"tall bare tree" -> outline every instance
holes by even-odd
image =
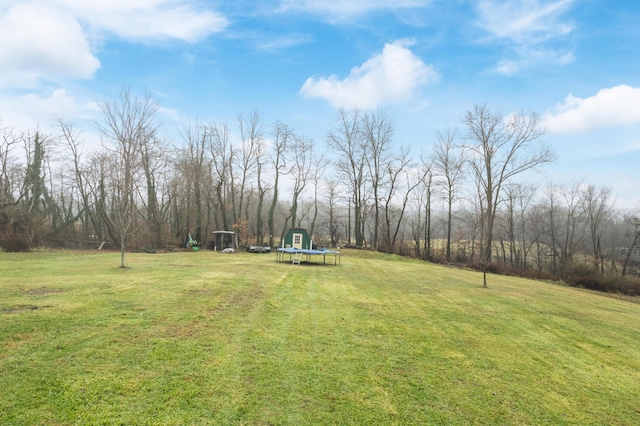
[[[384,179],[389,176],[387,172],[391,152],[394,129],[392,121],[386,114],[381,111],[366,113],[362,119],[362,132],[364,133],[365,153],[372,192],[374,212],[373,225],[373,235],[371,243],[372,247],[378,248],[378,244],[380,220],[380,209],[381,197],[380,190],[384,183]]]
[[[118,97],[112,98],[107,97],[97,102],[102,114],[102,120],[96,123],[98,128],[106,138],[105,148],[111,157],[111,173],[115,185],[112,189],[111,194],[110,212],[106,216],[117,231],[121,253],[121,268],[126,268],[125,259],[126,243],[132,232],[134,222],[138,213],[135,196],[139,188],[140,166],[139,159],[140,147],[156,136],[158,126],[156,120],[158,105],[147,92],[142,99],[132,94],[130,88],[122,88]]]
[[[502,189],[507,182],[515,176],[554,160],[555,156],[550,149],[541,143],[540,139],[546,132],[535,113],[523,114],[513,114],[506,117],[497,112],[492,112],[486,104],[477,105],[461,120],[467,129],[467,149],[469,153],[469,163],[482,197],[484,225],[481,252],[484,268],[483,282],[486,288],[486,272],[492,256],[493,228]]]
[[[192,237],[199,242],[204,238],[203,231],[205,220],[205,206],[206,192],[204,188],[206,179],[210,176],[209,169],[209,159],[207,155],[210,134],[207,126],[202,125],[196,121],[187,121],[180,126],[179,131],[182,141],[182,146],[178,151],[177,166],[181,171],[186,184],[183,202],[186,214],[184,228],[180,230],[180,237],[185,242],[187,238],[187,234],[193,231]],[[192,221],[192,209],[195,209],[195,221]]]
[[[360,111],[356,109],[350,112],[341,109],[338,113],[336,125],[329,131],[327,138],[328,147],[336,153],[338,158],[336,165],[339,174],[348,184],[351,195],[350,202],[353,206],[353,217],[355,241],[356,246],[363,246],[365,242],[364,234],[365,224],[365,194],[366,142],[362,136]],[[351,227],[351,218],[347,226]],[[351,207],[348,214],[351,215]],[[351,236],[349,231],[348,240]]]
[[[274,218],[279,196],[279,179],[281,175],[285,173],[286,167],[286,151],[291,139],[294,137],[293,132],[286,124],[280,121],[276,121],[273,126],[271,134],[273,138],[273,150],[271,156],[274,176],[273,191],[273,195],[269,210],[268,217],[269,247],[274,247],[275,223]]]
[[[298,209],[302,192],[304,191],[312,174],[312,167],[314,155],[314,146],[313,141],[303,136],[296,136],[290,146],[291,167],[290,174],[294,182],[293,185],[291,206],[288,217],[292,227],[300,227],[300,219],[298,216]]]
[[[510,265],[527,269],[527,257],[532,247],[533,240],[527,240],[527,223],[531,217],[532,211],[530,207],[534,198],[536,187],[532,185],[528,185],[515,183],[505,186],[505,200],[506,206],[505,231],[509,241],[509,253]]]
[[[446,259],[448,263],[451,259],[451,242],[453,215],[453,206],[457,199],[458,191],[463,183],[465,158],[462,150],[456,148],[456,130],[450,128],[443,133],[437,132],[438,144],[433,146],[433,158],[434,172],[440,179],[439,181],[447,208]]]
[[[27,165],[25,173],[24,188],[22,192],[24,195],[24,204],[27,212],[31,212],[44,213],[46,206],[46,167],[52,144],[52,139],[49,135],[45,134],[37,127],[33,132],[26,132],[22,137],[24,144]]]
[[[210,136],[209,141],[209,154],[212,165],[213,183],[218,210],[223,230],[231,230],[231,224],[232,217],[230,215],[233,208],[233,170],[234,158],[236,151],[230,141],[228,124],[216,124],[209,127],[207,132]]]
[[[245,229],[249,218],[248,206],[249,202],[245,200],[247,187],[250,183],[250,179],[255,175],[257,167],[257,156],[261,148],[262,140],[262,115],[258,110],[254,110],[248,116],[238,115],[238,121],[241,138],[241,145],[238,154],[235,158],[237,161],[235,165],[239,170],[239,193],[237,196],[235,188],[232,196],[234,203],[233,213],[234,227],[241,229]]]
[[[0,172],[0,246],[9,251],[27,251],[37,244],[42,236],[46,222],[46,189],[45,184],[48,147],[52,139],[37,129],[33,132],[19,133],[2,129],[2,138],[0,148],[0,164],[2,168]],[[22,141],[25,151],[26,165],[22,165],[11,153]]]
[[[426,155],[422,154],[420,158],[420,175],[422,176],[421,183],[418,187],[420,203],[417,208],[422,208],[424,212],[424,221],[421,226],[419,221],[418,226],[424,234],[415,236],[416,242],[421,247],[418,251],[422,260],[432,260],[432,200],[434,189],[433,159]],[[423,241],[420,245],[418,241]]]
[[[331,247],[336,247],[339,241],[341,224],[340,222],[338,208],[338,201],[340,189],[340,182],[336,179],[331,178],[326,181],[327,190],[326,194],[327,210],[327,229]]]
[[[87,182],[87,175],[82,162],[83,151],[80,132],[76,129],[73,123],[66,122],[60,115],[56,120],[57,127],[63,139],[67,143],[73,162],[73,174],[76,188],[80,198],[81,204],[80,213],[83,218],[82,223],[85,236],[94,235],[101,239],[103,237],[102,232],[103,232],[99,215],[93,203],[91,189]]]
[[[624,276],[627,274],[628,268],[631,262],[632,257],[638,250],[638,246],[640,243],[640,215],[637,214],[633,215],[629,215],[625,218],[625,222],[628,224],[631,229],[628,231],[628,235],[631,239],[630,246],[626,247],[626,251],[621,275]]]
[[[154,134],[150,137],[143,140],[139,146],[140,159],[143,176],[143,194],[141,194],[141,201],[144,208],[143,215],[144,219],[149,230],[149,245],[154,248],[159,248],[162,244],[162,228],[165,221],[164,214],[165,207],[162,195],[163,191],[164,179],[164,175],[166,168],[166,147],[162,140]],[[196,238],[202,238],[201,234]]]
[[[417,177],[411,175],[410,170],[412,164],[408,151],[403,150],[396,159],[387,163],[386,168],[388,187],[384,199],[384,241],[385,247],[388,253],[392,253],[401,227],[408,202],[413,191],[422,183],[425,176],[424,174]],[[397,198],[400,201],[399,206],[394,206],[393,203]],[[401,191],[403,195],[397,197]]]
[[[582,206],[587,222],[592,251],[594,258],[594,268],[597,272],[598,268],[604,273],[604,263],[601,245],[602,227],[603,222],[611,212],[613,207],[612,192],[610,188],[606,187],[597,188],[593,185],[588,185],[583,189],[582,198]]]
[[[268,162],[266,152],[266,141],[261,137],[257,143],[256,156],[256,170],[257,192],[258,200],[256,208],[256,244],[260,246],[264,246],[264,220],[263,213],[265,194],[271,189],[268,179],[265,175],[264,169]]]
[[[0,129],[2,131],[0,143],[0,207],[8,206],[16,202],[16,196],[20,197],[16,192],[18,186],[13,178],[15,168],[17,167],[15,158],[11,152],[18,146],[21,139],[20,135],[11,130],[5,129]]]
[[[547,191],[549,212],[550,231],[553,239],[552,243],[554,259],[553,273],[558,273],[565,275],[569,270],[573,263],[574,255],[582,240],[583,230],[583,212],[580,207],[582,202],[581,199],[581,188],[583,185],[583,181],[574,181],[574,182],[562,185],[550,185]],[[552,198],[554,187],[560,196],[559,200],[562,204],[556,206],[554,211]],[[560,265],[556,265],[556,258],[558,259]]]
[[[314,234],[319,212],[319,192],[326,168],[329,164],[328,159],[312,151],[312,178],[314,186],[314,191],[313,212],[310,223],[309,234],[313,236]]]

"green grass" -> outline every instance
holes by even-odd
[[[324,425],[527,424],[632,425],[640,423],[640,305],[577,289],[511,277],[489,276],[489,288],[482,288],[481,274],[375,253],[347,250],[340,266],[276,264],[275,256],[239,253],[228,255],[204,251],[163,254],[127,254],[128,269],[119,269],[119,253],[46,252],[27,254],[0,253],[0,425],[126,424],[133,425],[239,424],[244,425]]]

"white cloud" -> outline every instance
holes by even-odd
[[[88,78],[99,68],[100,64],[93,54],[78,22],[68,13],[40,4],[18,4],[1,15],[0,20],[0,54],[0,86],[14,84],[23,87],[33,87],[42,78]]]
[[[65,89],[56,89],[44,95],[33,93],[16,96],[0,95],[0,110],[3,114],[0,118],[2,127],[6,127],[20,132],[34,129],[35,127],[49,128],[54,117],[61,116],[74,120],[81,119],[88,119],[99,112],[93,101],[82,102]]]
[[[385,0],[282,0],[280,8],[280,12],[306,12],[328,17],[331,21],[342,21],[346,19],[383,9],[392,10],[412,9],[417,8],[424,7],[430,4],[433,0],[396,0],[392,2]]]
[[[573,54],[569,51],[553,50],[544,47],[546,42],[566,36],[575,29],[574,23],[563,21],[562,17],[575,0],[481,0],[476,7],[478,18],[475,24],[489,34],[481,41],[491,43],[497,40],[505,41],[511,45],[517,55],[517,59],[501,60],[491,71],[505,75],[513,75],[538,63],[564,65],[573,61]]]
[[[516,48],[519,58],[516,60],[502,60],[494,67],[489,71],[508,76],[515,75],[526,69],[531,68],[541,63],[547,65],[552,64],[562,66],[571,63],[575,58],[573,54],[540,48],[528,49],[530,48]]]
[[[546,113],[543,118],[546,125],[552,133],[573,133],[600,128],[640,123],[640,88],[636,88],[626,85],[620,85],[610,88],[602,89],[594,96],[586,98],[580,98],[569,94],[562,103],[556,106],[553,110]]]
[[[104,37],[115,36],[126,40],[151,42],[172,39],[194,42],[223,29],[229,24],[223,16],[213,11],[196,7],[193,0],[50,0],[46,2],[35,0],[29,2],[10,0],[0,6],[0,63],[0,87],[16,86],[25,88],[34,88],[41,80],[82,79],[91,78],[100,66],[100,62],[96,56],[96,47]]]
[[[290,35],[285,35],[275,38],[271,38],[262,36],[261,38],[254,40],[255,48],[262,51],[272,52],[300,45],[309,43],[313,40],[311,36],[302,34],[292,34]]]
[[[90,1],[82,0],[52,0],[73,13],[76,17],[99,31],[108,31],[126,40],[143,41],[170,39],[176,39],[191,42],[197,41],[211,34],[222,31],[227,27],[228,23],[225,17],[215,11],[195,6],[198,2],[191,0],[94,0]]]
[[[413,43],[405,40],[385,44],[382,52],[377,54],[360,66],[352,69],[348,77],[342,80],[334,75],[327,78],[308,78],[299,92],[307,98],[323,98],[329,101],[335,108],[348,108],[357,107],[367,109],[372,109],[383,103],[396,103],[410,99],[418,88],[437,79],[438,75],[434,68],[424,63],[407,48]]]
[[[483,0],[478,3],[477,8],[479,19],[477,24],[489,33],[491,38],[506,38],[522,44],[540,43],[552,38],[568,34],[574,29],[574,25],[560,20],[562,13],[566,11],[574,0],[557,0],[553,1],[535,0]]]

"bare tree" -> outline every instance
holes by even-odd
[[[581,206],[581,181],[575,181],[568,184],[560,184],[548,183],[545,187],[539,203],[531,208],[530,217],[531,228],[534,232],[534,242],[537,246],[537,265],[540,272],[545,265],[552,274],[563,276],[570,272],[576,252],[583,240],[584,221]],[[550,263],[545,259],[550,258]]]
[[[2,133],[0,143],[0,207],[11,205],[16,203],[16,196],[20,197],[16,192],[17,185],[12,177],[16,168],[15,159],[12,155],[12,151],[17,147],[21,139],[21,136],[12,131],[5,129],[1,129]]]
[[[312,167],[314,155],[314,146],[313,141],[303,136],[301,137],[295,136],[292,144],[290,145],[292,166],[290,172],[294,182],[292,193],[292,201],[290,211],[287,220],[290,221],[292,227],[300,227],[300,219],[298,216],[298,209],[301,195],[308,183],[309,179],[312,174]]]
[[[326,198],[328,211],[327,212],[327,225],[331,247],[336,247],[339,241],[341,224],[340,222],[337,202],[340,189],[340,183],[335,179],[328,179],[326,183],[327,185],[327,192]]]
[[[527,240],[527,225],[532,213],[530,206],[534,198],[534,194],[536,190],[535,186],[515,183],[507,185],[505,189],[506,215],[506,225],[505,229],[509,242],[509,251],[510,265],[526,269],[527,267],[527,257],[532,247],[532,240]]]
[[[363,246],[365,241],[364,237],[365,197],[366,144],[362,136],[360,112],[356,109],[349,113],[342,108],[338,113],[336,126],[329,131],[327,138],[328,146],[337,154],[338,158],[336,166],[339,174],[348,184],[351,195],[349,205],[353,204],[353,216],[355,240],[356,246]],[[348,232],[348,241],[351,237],[351,232]],[[351,227],[351,218],[347,227]],[[351,207],[348,214],[351,215]]]
[[[551,250],[552,260],[552,273],[556,275],[558,267],[558,235],[559,227],[558,218],[559,204],[558,197],[555,185],[553,183],[549,183],[546,187],[544,193],[546,197],[540,210],[543,212],[540,215],[542,219],[536,223],[543,222],[542,228],[545,230],[539,234],[544,235],[548,235],[549,239],[548,244]],[[542,266],[541,244],[538,244],[538,269],[540,270]]]
[[[625,258],[623,263],[623,267],[621,275],[626,276],[628,268],[631,263],[632,256],[637,250],[638,246],[640,243],[640,216],[636,215],[630,215],[625,218],[625,222],[628,224],[631,229],[628,233],[631,238],[631,243],[626,249]]]
[[[551,230],[555,236],[552,245],[554,248],[554,262],[556,255],[560,263],[560,272],[563,276],[568,272],[572,265],[575,253],[582,240],[583,212],[580,208],[581,202],[581,188],[583,185],[583,181],[575,181],[566,185],[560,185],[557,187],[563,202],[561,213],[563,215],[556,219],[561,229],[555,231],[555,226],[551,226]],[[553,216],[550,216],[550,222],[553,223]],[[554,263],[554,275],[557,271]],[[554,213],[550,209],[550,214]]]
[[[215,192],[216,202],[223,230],[231,230],[230,213],[233,208],[233,202],[232,198],[233,190],[233,169],[234,157],[236,152],[230,141],[229,130],[227,124],[216,124],[208,127],[209,142],[208,146],[210,159],[212,165],[211,169],[213,186]]]
[[[422,197],[424,200],[424,225],[422,228],[424,232],[424,235],[422,239],[423,243],[422,254],[421,258],[424,260],[432,260],[432,213],[433,179],[433,163],[432,159],[421,155],[421,173],[423,177],[421,181],[420,189],[423,193]]]
[[[102,120],[96,123],[98,128],[107,139],[105,148],[111,157],[111,173],[115,185],[112,189],[111,194],[110,212],[105,216],[117,230],[121,253],[121,268],[125,268],[125,253],[127,240],[132,231],[132,226],[138,213],[135,199],[135,195],[139,187],[139,161],[140,147],[156,136],[157,129],[156,118],[158,106],[147,92],[143,98],[132,95],[130,89],[124,87],[117,98],[106,98],[97,102],[102,114]]]
[[[316,223],[319,212],[319,192],[322,180],[326,169],[329,164],[329,161],[321,155],[317,155],[314,151],[312,154],[312,178],[314,185],[314,190],[313,213],[310,223],[309,232],[310,235],[314,235]]]
[[[92,200],[91,188],[87,182],[86,172],[83,168],[82,159],[83,152],[80,132],[76,130],[74,125],[65,121],[62,117],[56,117],[57,127],[62,137],[67,144],[73,160],[73,174],[77,190],[80,197],[81,207],[79,214],[84,218],[82,222],[85,235],[95,235],[102,240],[102,228],[99,214],[96,210]]]
[[[474,263],[477,249],[477,241],[480,234],[482,218],[479,200],[475,197],[470,197],[469,202],[464,205],[461,213],[462,221],[465,227],[465,233],[466,239],[461,245],[459,240],[458,247],[463,249],[462,253],[463,257],[473,264]]]
[[[441,178],[440,182],[443,190],[445,202],[447,207],[446,259],[448,263],[451,259],[451,241],[453,214],[453,206],[457,198],[458,191],[463,182],[465,158],[462,150],[458,150],[455,144],[456,134],[456,129],[448,129],[446,132],[437,134],[438,144],[433,147],[433,155],[434,173]]]
[[[372,248],[378,248],[378,242],[380,219],[380,207],[381,197],[380,190],[384,180],[387,175],[386,171],[389,159],[394,130],[392,121],[381,110],[374,113],[366,113],[362,120],[362,132],[364,133],[365,153],[367,160],[368,171],[370,179],[374,206],[373,233],[371,244]]]
[[[274,242],[275,226],[274,217],[278,201],[279,193],[279,178],[285,172],[286,166],[286,159],[285,155],[290,139],[294,136],[292,130],[284,123],[280,121],[276,121],[273,126],[271,134],[273,137],[273,151],[271,155],[274,176],[273,191],[273,195],[268,215],[269,246],[274,248]]]
[[[182,202],[184,206],[186,214],[184,225],[184,229],[180,229],[180,237],[183,242],[187,240],[187,234],[193,231],[193,237],[197,242],[203,239],[203,229],[205,221],[205,206],[206,192],[204,188],[206,179],[209,175],[209,160],[206,154],[210,137],[209,128],[195,121],[187,121],[180,126],[179,131],[183,146],[178,151],[179,155],[177,167],[181,170],[186,184]],[[193,207],[195,211],[195,223],[193,223],[191,215]],[[193,224],[195,229],[190,229]]]
[[[602,232],[601,227],[602,223],[611,212],[613,205],[611,189],[607,187],[603,187],[598,189],[593,185],[589,185],[583,189],[582,196],[582,208],[587,221],[592,251],[594,258],[594,269],[597,271],[599,267],[601,272],[604,273],[604,264],[601,243]]]
[[[59,227],[63,221],[61,210],[51,195],[53,191],[53,173],[51,169],[51,160],[55,152],[56,138],[42,132],[38,126],[35,130],[26,132],[21,135],[26,159],[26,165],[17,205],[21,209],[13,224],[19,223],[23,230],[23,241],[27,250],[45,240],[45,234],[51,235],[51,230]]]
[[[232,193],[233,205],[233,213],[234,227],[241,229],[245,229],[249,218],[248,207],[249,202],[245,203],[246,190],[250,180],[255,174],[257,167],[257,158],[262,142],[262,115],[258,110],[254,110],[246,117],[239,115],[238,120],[241,138],[241,146],[237,156],[235,156],[236,162],[235,166],[239,168],[239,193],[237,196],[235,186]]]
[[[422,242],[422,237],[424,229],[424,223],[422,218],[423,206],[425,202],[424,197],[425,193],[423,185],[420,185],[411,200],[412,201],[410,205],[411,213],[409,217],[409,223],[414,246],[414,257],[418,258],[420,257]]]
[[[263,169],[267,163],[266,146],[264,139],[260,136],[257,141],[256,156],[257,193],[258,197],[258,201],[256,209],[256,244],[260,246],[264,246],[264,232],[263,228],[264,220],[262,211],[264,204],[265,193],[271,189],[268,182],[264,176]]]
[[[25,154],[27,161],[27,166],[25,171],[24,186],[22,193],[25,196],[23,202],[27,212],[32,212],[43,213],[47,207],[47,188],[45,183],[47,174],[46,169],[50,154],[52,150],[53,138],[36,128],[33,132],[26,132],[22,137],[24,144]]]
[[[388,163],[386,169],[388,176],[389,187],[384,200],[384,211],[385,217],[384,228],[385,232],[384,237],[385,245],[388,253],[392,253],[401,227],[408,202],[413,192],[423,181],[425,175],[417,176],[412,176],[410,169],[412,164],[407,151],[403,151],[396,160]],[[391,202],[397,198],[397,193],[403,190],[400,200],[400,205],[394,209]],[[403,176],[404,182],[399,181]]]
[[[141,201],[144,208],[143,216],[149,231],[149,245],[154,248],[159,248],[162,244],[162,227],[165,221],[163,213],[164,207],[161,194],[164,181],[164,175],[166,168],[166,148],[164,143],[155,134],[150,137],[143,140],[139,146],[140,160],[144,179],[143,182],[144,193],[140,194]],[[203,238],[201,234],[196,238]]]
[[[47,209],[52,207],[46,192],[46,169],[48,162],[48,156],[52,139],[49,135],[44,134],[38,128],[33,132],[19,134],[3,129],[2,139],[0,147],[0,164],[2,168],[0,172],[0,244],[6,251],[26,251],[40,243],[47,223]],[[21,141],[24,145],[26,161],[26,166],[21,165],[11,153]]]
[[[479,189],[483,204],[483,243],[481,251],[484,268],[483,281],[486,288],[486,271],[492,255],[493,228],[503,186],[515,176],[554,160],[555,155],[544,145],[538,141],[547,131],[541,127],[539,117],[535,114],[513,114],[507,117],[499,113],[491,112],[486,104],[482,104],[467,113],[462,121],[467,129],[467,149],[469,153],[469,163]]]

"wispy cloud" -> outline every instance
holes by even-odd
[[[490,38],[505,38],[510,39],[519,44],[539,43],[555,37],[567,34],[574,29],[574,25],[567,22],[562,22],[561,16],[575,0],[556,0],[552,1],[536,0],[483,0],[478,3],[477,9],[479,18],[477,24],[487,32]]]
[[[81,21],[101,32],[106,31],[124,39],[132,41],[147,41],[171,39],[176,39],[188,42],[196,42],[211,34],[224,30],[228,26],[228,21],[224,16],[210,8],[203,7],[201,2],[194,0],[143,0],[139,1],[123,0],[50,0],[55,4],[66,9]]]
[[[313,41],[313,37],[309,35],[299,34],[292,34],[276,37],[268,37],[263,36],[253,41],[254,47],[258,50],[269,52],[277,51],[288,48],[310,43]]]
[[[623,153],[635,153],[640,152],[640,139],[639,139],[629,143],[623,147]]]
[[[430,4],[433,0],[396,0],[391,2],[387,0],[282,0],[279,11],[284,12],[304,12],[323,16],[332,21],[342,21],[368,13],[379,10],[391,10],[396,11],[424,7]]]
[[[46,126],[50,124],[53,117],[57,116],[72,117],[76,119],[88,119],[99,111],[93,101],[82,101],[65,89],[56,89],[43,94],[28,93],[23,95],[13,96],[0,94],[0,111],[2,111],[2,123],[9,124],[11,128],[21,131],[33,129],[38,126]]]
[[[334,75],[327,78],[308,78],[299,92],[307,98],[324,98],[337,108],[347,108],[358,107],[366,109],[373,109],[381,104],[402,102],[411,98],[417,89],[424,85],[437,80],[438,74],[432,66],[426,64],[419,58],[413,54],[409,48],[413,42],[406,40],[402,40],[386,44],[381,53],[376,54],[363,64],[351,70],[350,75],[343,79]]]
[[[547,42],[566,36],[576,29],[572,22],[563,19],[565,13],[575,0],[482,0],[476,5],[477,15],[476,25],[487,33],[480,42],[489,43],[502,42],[508,45],[516,55],[515,59],[505,59],[491,69],[495,72],[507,75],[512,75],[539,63],[550,63],[558,65],[563,65],[573,61],[573,53],[569,51],[555,50],[547,47]]]
[[[596,95],[586,98],[580,98],[569,94],[562,103],[558,105],[552,110],[545,113],[543,118],[546,125],[552,133],[558,133],[563,134],[580,132],[600,128],[634,124],[640,123],[640,89],[626,85],[621,85],[600,90]]]
[[[514,50],[518,55],[517,59],[507,59],[501,60],[493,67],[489,71],[508,76],[516,75],[525,70],[535,66],[540,63],[562,66],[573,62],[575,58],[573,52],[560,52],[555,50],[538,47],[532,48],[527,45],[522,47],[516,47]]]

